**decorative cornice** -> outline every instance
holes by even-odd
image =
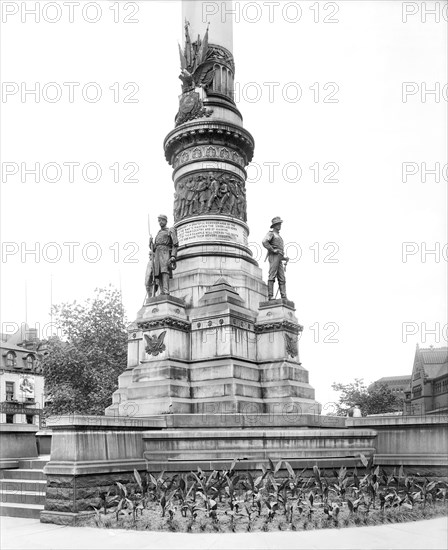
[[[281,331],[288,331],[293,333],[298,334],[303,331],[303,326],[291,322],[286,320],[278,322],[270,323],[256,324],[254,328],[256,333],[270,332]]]
[[[227,122],[223,122],[202,120],[185,124],[169,133],[166,137],[164,143],[165,156],[167,161],[172,164],[174,160],[174,156],[186,148],[194,145],[211,144],[222,145],[232,147],[244,154],[248,165],[252,161],[255,144],[252,135],[246,130],[240,126]]]
[[[190,331],[191,326],[190,322],[170,317],[159,319],[151,321],[142,321],[137,323],[139,329],[144,330],[151,330],[163,328],[172,328],[186,332]]]
[[[178,262],[185,259],[211,257],[234,258],[238,259],[240,261],[245,261],[257,267],[258,267],[257,261],[251,257],[252,253],[250,249],[246,249],[242,246],[232,242],[232,246],[247,252],[247,255],[222,251],[223,250],[215,251],[203,251],[204,243],[194,243],[196,244],[186,245],[179,247]],[[185,249],[196,249],[200,247],[200,250],[196,252],[186,252]],[[226,243],[220,243],[221,247]]]

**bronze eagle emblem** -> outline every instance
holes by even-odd
[[[164,343],[164,339],[166,335],[166,331],[164,331],[158,335],[154,335],[148,336],[150,335],[144,334],[147,345],[145,348],[146,353],[153,356],[156,356],[165,351],[166,347]]]

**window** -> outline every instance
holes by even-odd
[[[15,423],[14,422],[14,414],[6,414],[6,423],[11,424]]]
[[[6,388],[6,401],[10,401],[14,400],[14,382],[8,382],[8,380],[5,384]]]
[[[34,365],[34,357],[32,355],[28,355],[26,359],[26,366],[28,369],[32,369]]]
[[[16,355],[12,352],[8,352],[6,358],[6,363],[7,367],[12,368],[17,366],[17,364]]]
[[[221,92],[221,69],[220,65],[216,64],[214,65],[215,73],[213,81],[213,87],[214,91]]]
[[[32,416],[34,415],[31,415],[27,414],[26,416],[26,420],[27,424],[33,424],[34,417]]]

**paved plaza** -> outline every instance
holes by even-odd
[[[225,549],[229,548],[260,549],[344,549],[383,550],[396,549],[408,550],[415,549],[427,550],[448,548],[448,518],[440,518],[423,521],[379,526],[297,532],[219,534],[195,534],[117,530],[69,527],[41,523],[37,520],[1,517],[1,550],[7,550],[28,548],[26,550],[49,549],[53,550],[66,549],[163,549]]]

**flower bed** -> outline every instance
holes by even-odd
[[[312,472],[293,470],[289,463],[282,461],[265,469],[257,476],[250,472],[235,471],[235,461],[229,470],[207,473],[200,470],[186,474],[154,477],[151,473],[140,474],[135,470],[135,486],[130,488],[116,482],[115,494],[101,494],[101,506],[95,509],[95,515],[86,521],[85,525],[102,527],[144,530],[166,530],[186,532],[224,532],[294,530],[372,525],[427,519],[447,514],[447,483],[417,476],[407,476],[401,467],[398,472],[385,472],[361,455],[367,473],[360,476],[356,469],[349,475],[343,466],[339,471],[323,472],[316,465]]]

